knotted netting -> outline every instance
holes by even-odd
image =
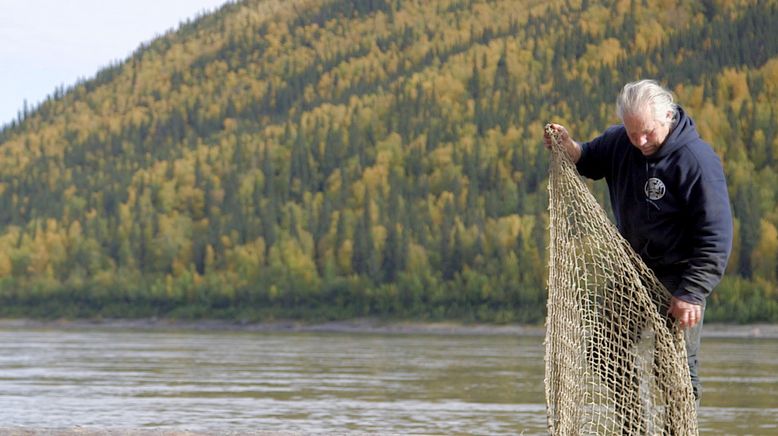
[[[625,434],[640,435],[689,435],[698,433],[694,395],[691,384],[682,331],[668,320],[667,312],[671,295],[616,229],[577,172],[574,164],[563,150],[556,132],[547,125],[546,130],[552,139],[549,187],[550,235],[550,258],[545,346],[545,385],[549,434],[555,435]]]

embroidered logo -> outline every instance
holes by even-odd
[[[648,199],[653,200],[658,200],[662,198],[665,194],[666,190],[666,186],[660,179],[652,177],[645,182],[644,190],[646,195]]]

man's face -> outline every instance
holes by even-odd
[[[633,114],[625,114],[623,120],[630,142],[645,156],[650,156],[657,152],[662,145],[669,134],[671,123],[671,116],[669,113],[664,121],[656,120],[651,112],[646,110]]]

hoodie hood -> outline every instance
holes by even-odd
[[[678,118],[676,123],[669,134],[664,143],[653,155],[647,157],[647,160],[659,160],[671,154],[681,148],[699,139],[699,135],[696,129],[694,121],[686,114],[682,107],[678,106]]]

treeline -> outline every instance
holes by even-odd
[[[709,302],[708,321],[778,321],[778,176],[778,102],[778,7],[775,1],[704,2],[588,1],[517,2],[513,1],[266,1],[232,3],[144,46],[125,61],[98,72],[95,78],[58,91],[38,107],[24,113],[0,132],[0,314],[32,316],[144,316],[225,317],[250,320],[276,317],[337,318],[365,316],[537,323],[544,319],[547,246],[547,158],[539,139],[546,120],[565,122],[579,139],[589,138],[614,121],[612,103],[623,82],[654,76],[672,88],[725,163],[736,220],[736,242],[728,274]],[[605,187],[594,183],[595,194],[606,204]]]

